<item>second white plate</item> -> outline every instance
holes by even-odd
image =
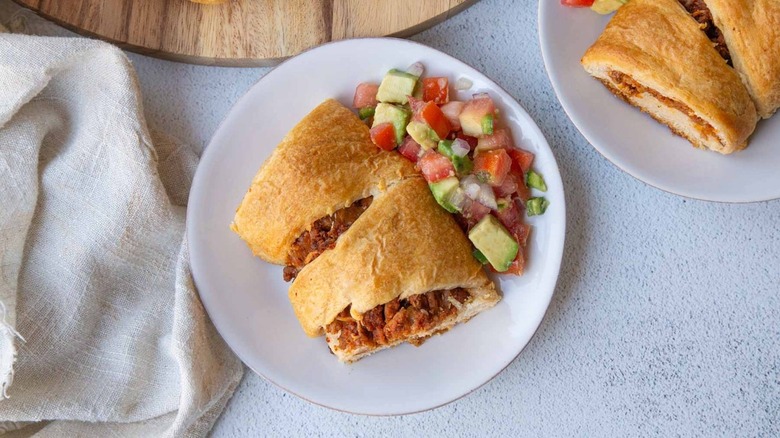
[[[780,116],[760,122],[746,149],[728,156],[693,148],[686,140],[672,134],[669,129],[615,97],[599,82],[588,75],[578,62],[586,50],[598,37],[610,19],[587,9],[563,7],[558,0],[539,0],[539,29],[542,52],[549,77],[562,106],[581,133],[602,155],[617,166],[638,179],[667,192],[698,199],[725,202],[754,202],[780,198]]]
[[[517,356],[536,331],[552,297],[561,262],[565,228],[565,203],[561,179],[551,150],[535,123],[514,99],[484,75],[448,55],[416,43],[394,39],[357,39],[328,44],[294,57],[266,75],[241,98],[217,130],[198,167],[189,200],[187,230],[193,274],[204,305],[216,328],[233,350],[250,368],[279,386],[314,403],[353,413],[388,415],[409,413],[433,408],[463,396],[493,378]],[[544,216],[531,218],[532,231],[529,246],[527,272],[523,277],[503,276],[497,280],[505,298],[496,306],[446,334],[432,338],[419,348],[405,345],[371,356],[351,365],[340,364],[330,353],[323,338],[311,339],[304,334],[287,299],[288,284],[282,281],[282,269],[253,257],[246,245],[229,228],[230,222],[255,173],[286,133],[303,117],[326,98],[335,98],[348,105],[358,82],[379,80],[389,68],[403,68],[417,61],[425,63],[428,75],[447,75],[453,80],[462,76],[474,81],[473,89],[459,94],[462,99],[477,91],[486,91],[495,99],[518,144],[536,154],[534,166],[546,178],[551,205]]]

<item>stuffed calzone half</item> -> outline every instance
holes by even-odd
[[[293,309],[305,333],[312,337],[324,335],[331,350],[341,361],[350,362],[382,349],[406,342],[418,345],[433,334],[438,334],[496,304],[501,298],[479,263],[473,258],[469,241],[449,214],[437,205],[426,184],[409,161],[397,154],[380,150],[371,142],[368,127],[349,110],[334,100],[328,100],[312,111],[289,133],[259,170],[236,213],[232,228],[249,246],[256,255],[269,262],[285,265],[285,280],[293,280],[288,294]]]
[[[737,74],[727,63],[723,47],[710,39],[701,26],[677,0],[631,0],[617,12],[599,38],[587,51],[581,61],[587,71],[606,85],[613,93],[670,127],[673,132],[688,139],[694,146],[727,154],[746,147],[748,138],[754,130],[758,119],[756,108]]]
[[[769,118],[780,106],[780,0],[683,0],[689,2],[704,3],[712,17],[716,31],[722,34],[734,67],[739,74],[755,103],[759,115],[763,118]]]

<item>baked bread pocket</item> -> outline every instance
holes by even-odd
[[[714,48],[713,44],[697,23],[677,0],[633,0],[619,9],[597,41],[587,51],[581,61],[585,69],[609,88],[614,94],[670,127],[673,132],[689,140],[694,146],[728,154],[746,147],[748,138],[755,129],[758,118],[755,106],[737,74]]]
[[[237,210],[231,228],[245,241],[256,256],[275,264],[287,264],[289,250],[297,238],[317,220],[350,206],[358,200],[371,197],[397,181],[418,175],[412,163],[398,155],[384,152],[371,143],[368,127],[347,108],[332,99],[322,103],[301,120],[285,137],[257,173]]]
[[[761,118],[769,118],[780,106],[780,0],[705,0],[717,28],[722,34],[729,51],[734,69],[738,72],[754,102]]]
[[[472,256],[470,243],[450,215],[436,204],[423,178],[410,178],[393,185],[384,193],[374,198],[372,204],[338,240],[334,248],[325,252],[303,268],[289,290],[290,301],[305,332],[310,336],[325,334],[330,349],[343,361],[354,361],[365,355],[407,341],[417,345],[433,334],[444,332],[457,323],[467,320],[498,302],[499,296],[481,266]]]
[[[286,265],[285,278],[292,281],[288,297],[304,332],[311,337],[324,335],[331,350],[341,361],[352,362],[374,352],[405,342],[418,345],[434,334],[442,333],[497,303],[501,299],[493,283],[473,256],[470,243],[451,215],[438,206],[424,180],[409,161],[396,153],[382,151],[371,143],[368,128],[352,112],[331,99],[317,107],[288,134],[256,175],[236,214],[232,227],[258,256],[273,263]]]

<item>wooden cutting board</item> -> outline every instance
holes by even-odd
[[[231,0],[219,5],[203,5],[184,0],[14,0],[45,17],[78,33],[103,39],[130,50],[153,56],[191,63],[233,66],[260,66],[273,65],[308,48],[331,41],[348,38],[372,36],[410,36],[459,12],[477,0]]]

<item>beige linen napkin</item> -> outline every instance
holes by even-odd
[[[197,158],[191,149],[168,139],[152,139],[145,123],[135,74],[125,54],[111,45],[87,39],[43,37],[0,33],[0,321],[0,384],[7,398],[0,397],[0,432],[22,428],[18,433],[50,436],[204,436],[210,429],[240,381],[243,367],[214,330],[198,298],[189,269],[184,227],[186,199]]]

